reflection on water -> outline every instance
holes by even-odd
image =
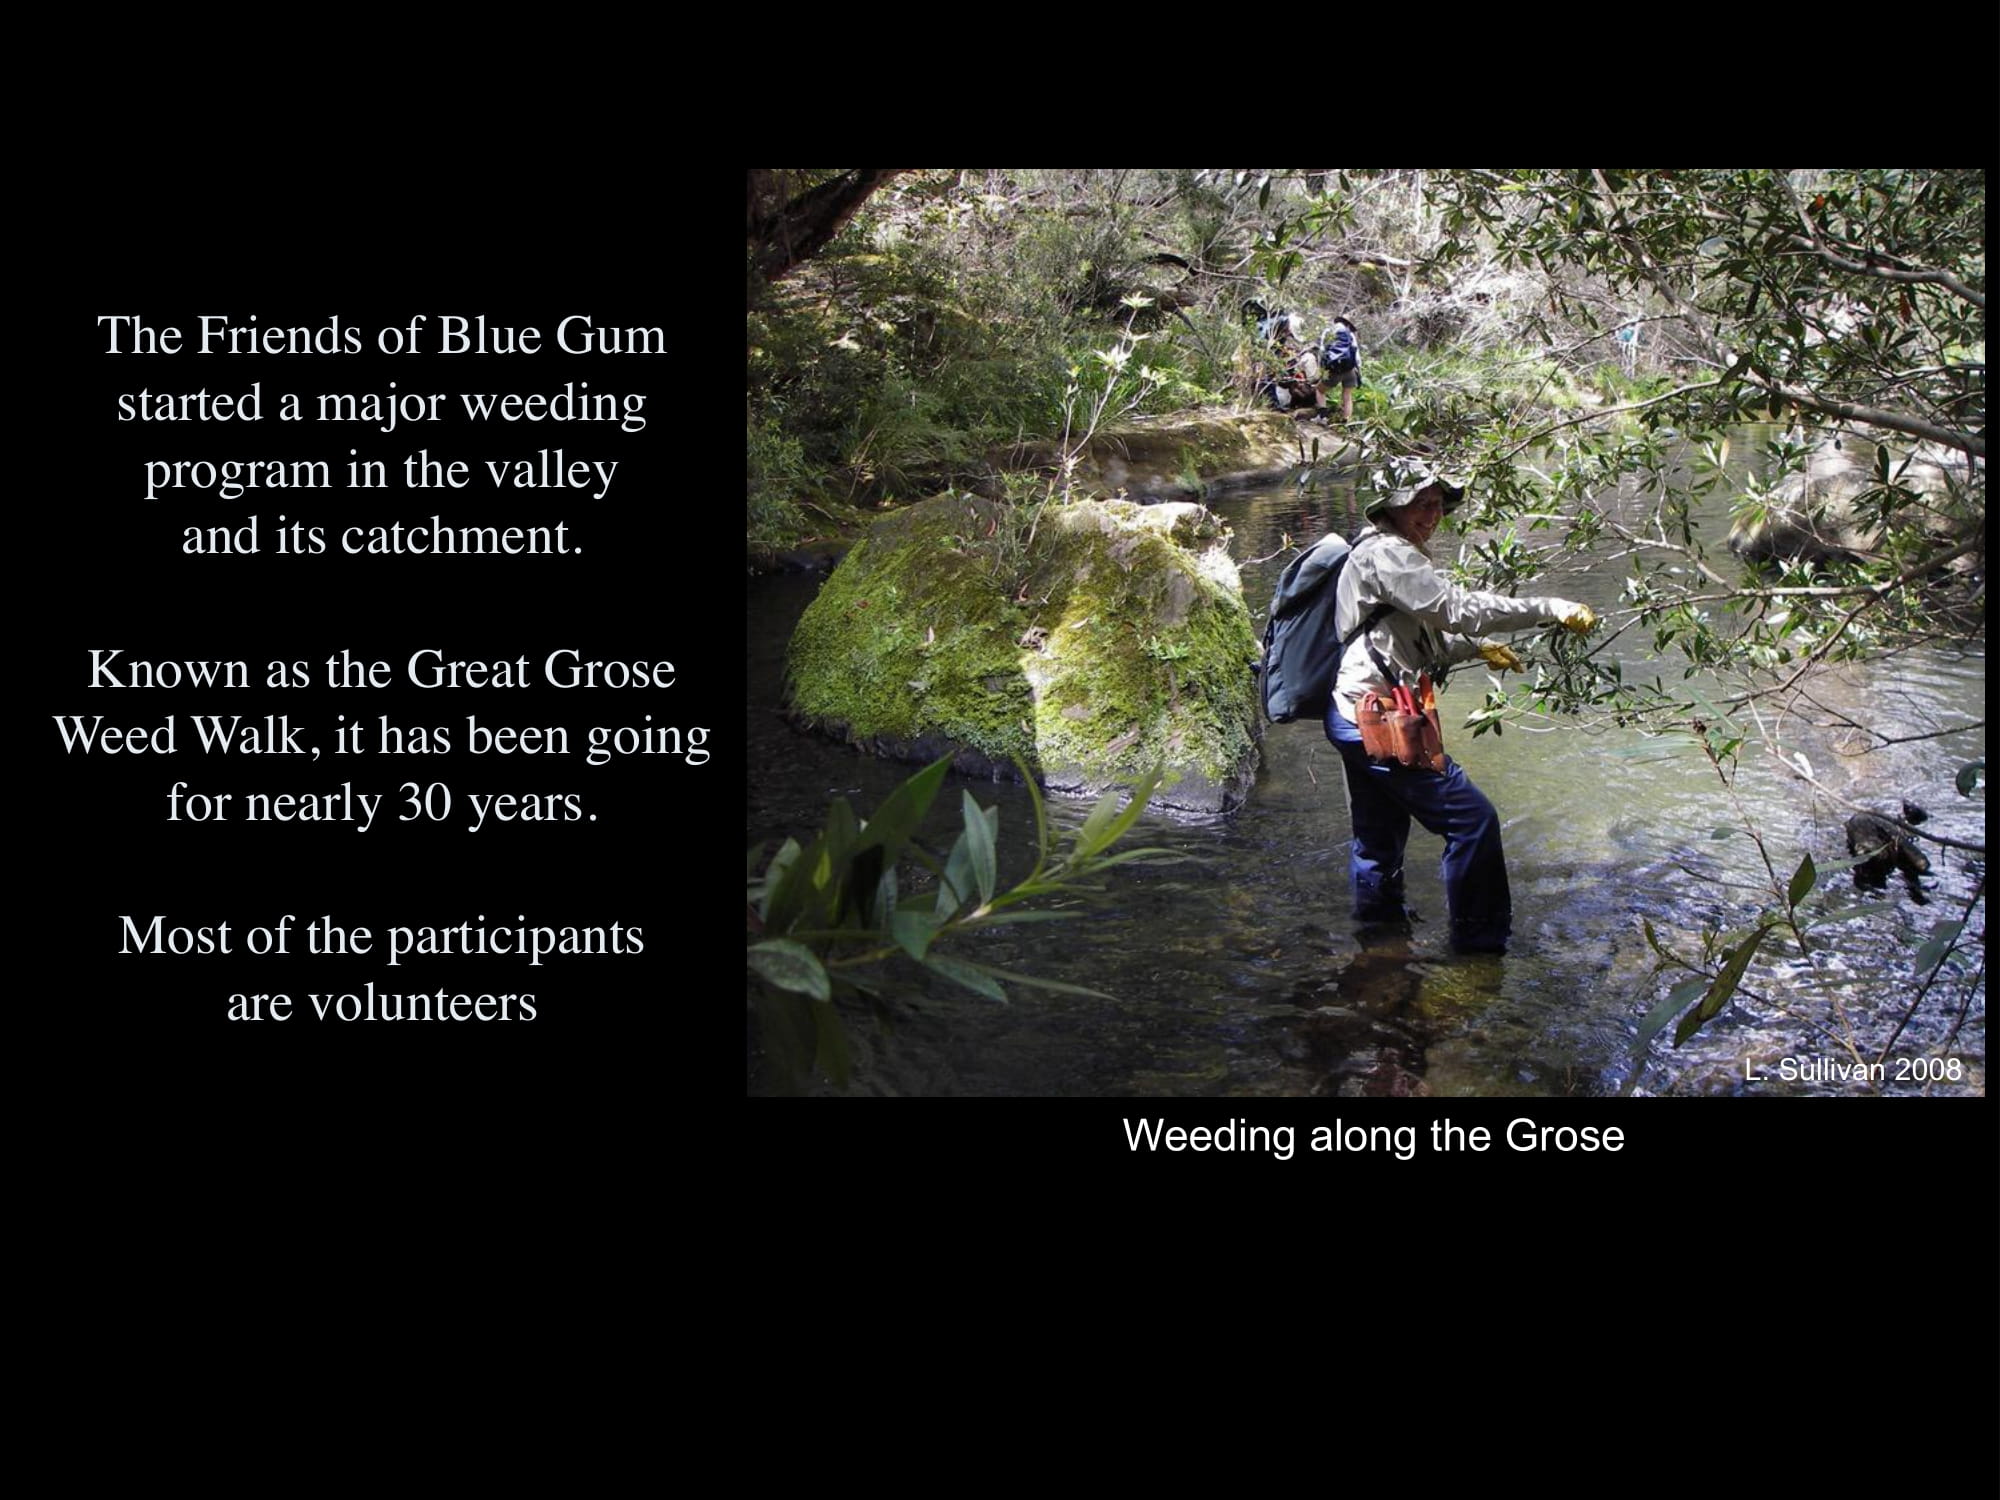
[[[1848,1058],[1842,1029],[1883,1037],[1916,997],[1913,956],[1936,922],[1959,914],[1983,874],[1963,852],[1932,848],[1929,907],[1889,894],[1887,909],[1809,930],[1816,954],[1776,991],[1735,1007],[1678,1051],[1658,1039],[1639,1078],[1632,1077],[1636,1023],[1665,990],[1640,924],[1692,955],[1704,925],[1739,926],[1770,901],[1770,875],[1741,818],[1754,822],[1781,880],[1808,851],[1821,863],[1844,857],[1845,804],[1813,793],[1773,756],[1748,752],[1729,796],[1692,734],[1646,739],[1634,732],[1535,722],[1475,739],[1456,727],[1484,694],[1484,673],[1465,669],[1442,699],[1449,748],[1501,811],[1514,890],[1516,939],[1507,956],[1460,957],[1449,952],[1436,838],[1412,831],[1407,894],[1420,919],[1406,932],[1359,929],[1349,916],[1348,827],[1339,761],[1315,725],[1268,728],[1257,787],[1236,816],[1203,824],[1145,818],[1131,840],[1179,849],[1201,863],[1115,871],[1103,901],[1070,923],[998,929],[967,940],[964,956],[1106,992],[1102,1001],[1016,987],[1006,1008],[942,986],[920,988],[893,1007],[892,1028],[855,1018],[856,1091],[895,1094],[1060,1095],[1529,1095],[1741,1091],[1746,1063],[1764,1076],[1755,1092],[1830,1093],[1840,1085],[1771,1078],[1783,1056]],[[1941,650],[1899,657],[1890,681],[1853,668],[1821,677],[1800,711],[1763,723],[1836,796],[1892,809],[1905,797],[1932,811],[1926,830],[1984,845],[1983,798],[1960,798],[1951,781],[1960,764],[1984,754],[1983,654]],[[787,576],[753,581],[749,597],[750,841],[760,843],[817,828],[834,794],[866,811],[910,772],[793,731],[777,712],[785,640],[818,581]],[[1309,493],[1289,485],[1216,503],[1234,530],[1246,597],[1259,615],[1293,544],[1360,524],[1353,485],[1322,482]],[[1983,968],[1975,990],[1965,976],[1935,985],[1896,1044],[1899,1056],[1939,1045],[1957,1022],[1952,1051],[1975,1070],[1941,1094],[1983,1087]],[[1616,607],[1625,566],[1568,559],[1532,590]],[[982,784],[975,795],[1002,807],[1002,866],[1025,870],[1034,824],[1023,788]],[[1805,904],[1820,917],[1884,898],[1827,875]],[[1626,670],[1677,677],[1678,667],[1649,661],[1641,632],[1626,632]],[[1074,826],[1088,808],[1054,803],[1057,826]],[[775,1086],[752,1051],[752,1091]],[[1704,516],[1704,534],[1719,543],[1727,518]],[[1861,726],[1898,726],[1891,744]],[[939,799],[955,823],[956,796]]]

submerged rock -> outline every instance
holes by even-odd
[[[879,519],[831,576],[794,631],[788,658],[790,711],[807,725],[893,758],[925,761],[950,752],[956,769],[973,775],[1011,775],[1017,758],[1053,791],[1090,796],[1166,767],[1155,804],[1194,813],[1224,812],[1240,804],[1255,776],[1255,636],[1221,522],[1200,505],[1086,501],[1035,508],[948,494]]]
[[[1878,470],[1878,443],[1866,435],[1844,430],[1826,439],[1809,456],[1805,470],[1777,483],[1759,512],[1734,523],[1727,544],[1737,555],[1754,560],[1823,562],[1845,560],[1876,549],[1883,538],[1879,514],[1871,513],[1884,488]],[[1892,453],[1890,480],[1897,488],[1913,492],[1937,507],[1925,523],[1936,536],[1956,538],[1958,528],[1950,518],[1953,504],[1964,499],[1967,474],[1964,456],[1926,444]]]

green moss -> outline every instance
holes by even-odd
[[[1001,760],[1017,755],[1057,783],[1096,786],[1133,780],[1164,761],[1170,785],[1196,776],[1223,787],[1242,782],[1254,753],[1254,631],[1222,546],[1227,532],[1203,510],[1102,501],[1049,509],[1037,518],[1033,552],[1021,552],[1025,511],[947,496],[882,519],[829,580],[798,626],[790,654],[794,707],[808,718],[844,728],[853,738],[909,741],[938,734]],[[1028,572],[1017,599],[1008,567],[1026,556]]]

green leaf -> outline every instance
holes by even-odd
[[[1983,757],[1962,766],[1957,773],[1955,780],[1956,788],[1961,795],[1970,796],[1984,771],[1985,763]]]
[[[938,931],[940,918],[934,915],[907,910],[898,910],[891,914],[889,920],[890,934],[901,948],[913,959],[922,962],[928,948]]]
[[[1817,926],[1841,922],[1868,915],[1900,911],[1900,902],[1884,901],[1859,904],[1815,917],[1809,925]],[[1859,861],[1845,861],[1851,865]]]
[[[875,889],[863,913],[863,925],[878,930],[883,929],[892,914],[896,912],[900,903],[899,883],[896,865],[887,859],[879,875]]]
[[[1915,962],[1916,972],[1923,975],[1939,964],[1964,928],[1964,921],[1940,922],[1933,929],[1931,935],[1918,951]]]
[[[1028,767],[1018,755],[1013,760],[1019,774],[1028,791],[1034,816],[1037,845],[1036,871],[1040,870],[1050,854],[1050,842],[1044,802],[1037,780]]]
[[[803,850],[796,840],[788,838],[773,857],[765,875],[765,899],[760,915],[769,930],[784,931],[794,927],[803,898],[805,879],[802,868]]]
[[[997,862],[996,839],[997,807],[993,809],[993,820],[989,821],[986,809],[982,809],[968,790],[962,794],[963,836],[970,855],[972,873],[976,882],[982,904],[991,901],[997,882]]]
[[[1710,835],[1711,839],[1717,840],[1733,836],[1738,830],[1732,827],[1725,825],[1716,827]]]
[[[936,911],[939,916],[948,916],[960,910],[970,898],[974,890],[971,855],[966,834],[962,834],[954,843],[948,856],[937,894]]]
[[[899,785],[878,807],[863,829],[859,847],[883,846],[891,863],[899,857],[903,846],[919,825],[933,802],[950,764],[948,756],[933,762]]]
[[[1812,858],[1809,852],[1804,857],[1790,883],[1787,894],[1788,905],[1796,907],[1812,889],[1817,878]]]
[[[992,968],[983,968],[985,973],[1008,982],[1053,992],[1107,1000],[1115,997],[1103,992],[1085,987],[1026,974]]]
[[[1119,795],[1115,788],[1104,793],[1094,805],[1076,834],[1072,859],[1083,859],[1111,841],[1105,833],[1118,809]]]
[[[1078,838],[1078,845],[1072,859],[1078,862],[1117,842],[1136,823],[1163,777],[1163,768],[1156,767],[1134,789],[1122,812],[1114,812],[1118,798],[1117,790],[1107,793],[1094,808]]]
[[[1701,1004],[1680,1022],[1675,1035],[1676,1046],[1683,1043],[1726,1006],[1739,984],[1762,940],[1772,929],[1768,924],[1758,927],[1731,950],[1726,961],[1710,986]]]
[[[1705,989],[1709,981],[1705,975],[1674,985],[1665,997],[1650,1010],[1640,1023],[1636,1041],[1636,1052],[1642,1055],[1649,1041]]]
[[[1002,1004],[1008,1003],[1006,993],[984,967],[940,953],[931,953],[923,961],[925,966],[945,978],[987,998]]]
[[[786,939],[774,939],[750,947],[747,951],[748,964],[762,979],[778,988],[807,995],[816,1000],[830,1001],[830,986],[826,972],[818,956],[802,944]]]
[[[1642,927],[1646,940],[1653,951],[1662,958],[1669,957],[1657,936],[1654,928],[1649,919],[1642,916]]]
[[[1081,910],[1043,911],[1020,911],[1004,910],[989,913],[967,922],[966,927],[978,927],[1069,920],[1088,914]]]
[[[859,822],[846,798],[836,798],[829,808],[827,822],[821,837],[829,866],[843,866],[859,843]]]

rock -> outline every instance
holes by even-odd
[[[1803,472],[1789,476],[1772,488],[1761,513],[1740,519],[1732,528],[1728,544],[1733,553],[1751,560],[1826,562],[1851,559],[1878,548],[1882,533],[1866,502],[1881,490],[1877,467],[1878,441],[1864,434],[1842,430],[1815,448]],[[1897,486],[1947,504],[1964,494],[1967,472],[1963,456],[1925,443],[1914,448],[1892,443],[1891,479]],[[1926,520],[1939,538],[1956,538],[1954,526],[1942,514]]]
[[[1199,505],[1093,501],[1019,508],[965,495],[945,495],[878,519],[827,581],[795,630],[788,657],[790,711],[803,723],[895,759],[927,760],[950,752],[957,768],[977,775],[1008,775],[1016,757],[1053,791],[1093,797],[1165,765],[1157,806],[1211,814],[1238,806],[1255,776],[1255,636],[1222,522]]]

